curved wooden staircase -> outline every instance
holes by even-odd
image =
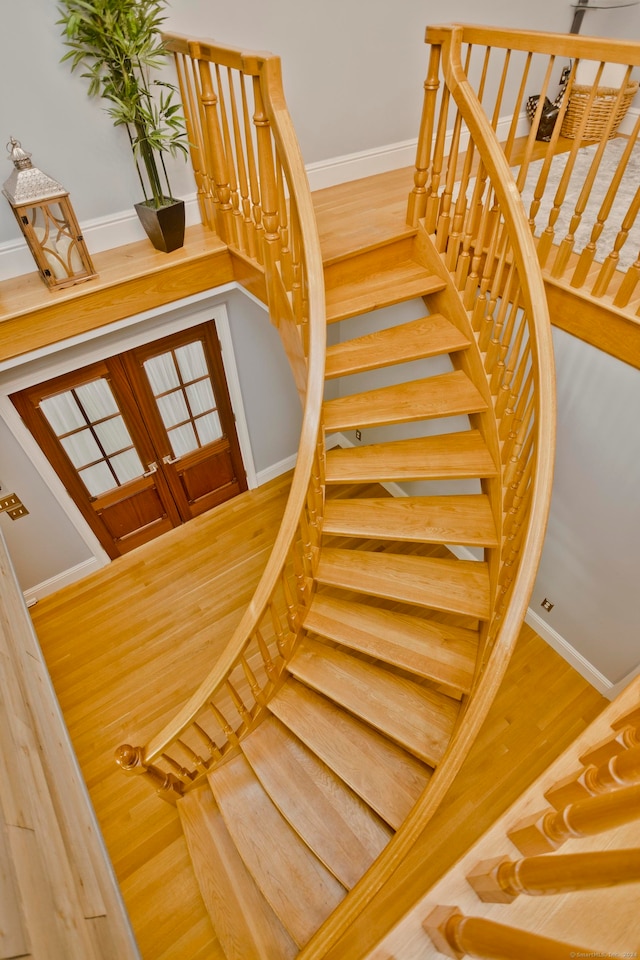
[[[550,493],[553,432],[552,361],[545,301],[524,216],[503,184],[510,174],[470,89],[449,70],[439,124],[446,123],[449,96],[458,102],[457,132],[467,124],[488,190],[484,207],[485,231],[462,270],[442,224],[432,236],[420,220],[399,237],[322,265],[311,201],[280,88],[278,60],[171,37],[186,104],[203,215],[228,243],[245,286],[265,300],[285,346],[305,408],[300,447],[288,508],[264,576],[226,652],[171,724],[144,747],[120,747],[117,760],[126,771],[143,775],[178,808],[202,894],[228,960],[323,957],[377,889],[381,888],[440,803],[482,722],[506,665],[527,605],[540,552]],[[405,302],[418,316],[398,323],[379,309]],[[325,315],[330,331],[325,363]]]

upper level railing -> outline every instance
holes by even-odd
[[[633,316],[640,314],[640,189],[638,181],[640,114],[633,105],[638,86],[640,44],[586,37],[462,26],[460,35],[462,68],[501,144],[523,200],[545,278]],[[475,167],[462,142],[452,142],[442,130],[431,151],[429,129],[425,129],[419,150],[414,192],[409,207],[410,221],[426,212],[433,229],[436,206],[455,221],[458,230],[465,193],[471,195],[475,187]],[[438,45],[443,32],[439,26],[427,31],[427,40]],[[427,88],[427,97],[436,96]],[[463,229],[468,235],[470,222]]]
[[[124,770],[143,774],[170,800],[195,783],[258,721],[269,694],[278,681],[300,626],[300,614],[308,601],[320,533],[322,509],[322,461],[318,450],[326,336],[322,260],[306,175],[284,99],[278,58],[170,36],[166,38],[176,60],[203,220],[221,236],[239,263],[238,271],[268,303],[270,317],[280,333],[304,407],[298,455],[289,497],[275,545],[254,595],[222,657],[174,719],[146,747],[123,745],[116,754]]]

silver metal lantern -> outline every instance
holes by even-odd
[[[96,277],[96,273],[79,227],[68,193],[62,185],[31,164],[30,154],[23,150],[19,141],[12,137],[6,147],[15,168],[3,186],[3,192],[13,210],[21,230],[38,267],[41,277],[50,288],[60,288]]]

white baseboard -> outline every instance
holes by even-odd
[[[603,695],[609,698],[614,698],[614,685],[560,635],[552,628],[535,612],[529,607],[524,621],[575,669],[578,673]]]
[[[24,591],[23,595],[27,606],[30,607],[46,596],[55,592],[103,568],[109,562],[96,557],[92,557]]]
[[[308,164],[306,168],[311,190],[313,191],[401,168],[414,166],[416,157],[417,139],[412,139],[330,159]]]
[[[296,453],[256,473],[257,482],[258,486],[278,477],[294,468],[297,460],[297,453]]]

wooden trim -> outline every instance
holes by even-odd
[[[552,324],[635,368],[640,369],[640,321],[608,304],[590,297],[580,291],[568,288],[560,281],[545,276],[545,286]]]
[[[147,241],[128,245],[94,256],[99,275],[96,279],[54,293],[46,289],[36,273],[11,279],[0,284],[0,307],[3,317],[0,327],[0,362],[4,361],[94,330],[116,321],[231,282],[235,280],[231,259],[225,245],[213,234],[201,226],[188,229],[185,247],[168,255],[154,250]]]

